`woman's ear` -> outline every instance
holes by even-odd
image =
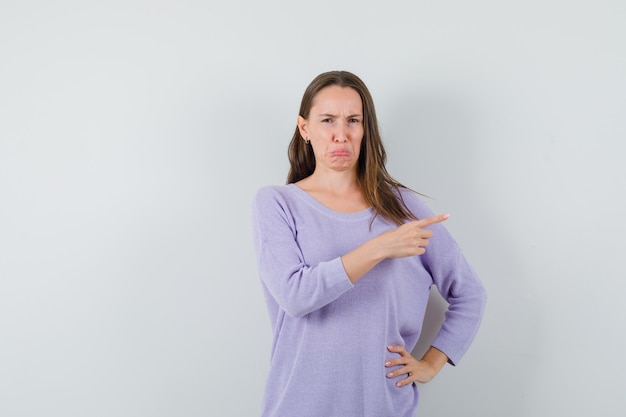
[[[297,125],[300,132],[300,134],[304,139],[308,138],[307,121],[306,119],[301,116],[298,116],[297,121]]]

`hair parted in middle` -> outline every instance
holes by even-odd
[[[372,97],[367,87],[359,77],[347,71],[329,71],[321,74],[314,78],[304,92],[300,106],[299,115],[307,120],[315,97],[322,89],[332,86],[346,87],[354,89],[361,97],[363,112],[364,135],[361,146],[357,169],[357,180],[365,200],[374,210],[376,214],[399,225],[410,219],[417,219],[413,213],[408,209],[397,188],[409,189],[391,177],[386,168],[386,152],[383,146]],[[290,164],[290,169],[287,178],[287,183],[294,183],[308,177],[314,172],[316,164],[313,150],[300,134],[300,130],[297,126],[288,148],[288,156]]]

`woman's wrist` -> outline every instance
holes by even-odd
[[[437,375],[445,365],[448,361],[447,355],[440,350],[432,346],[431,346],[421,359],[424,362],[430,367],[433,373],[433,377]]]

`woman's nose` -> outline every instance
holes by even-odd
[[[340,124],[337,128],[334,135],[334,141],[340,143],[346,142],[348,139],[346,129],[346,127]]]

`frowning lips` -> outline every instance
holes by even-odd
[[[344,149],[337,149],[339,150],[334,150],[329,153],[333,156],[350,156],[351,154],[352,153],[348,150]]]

